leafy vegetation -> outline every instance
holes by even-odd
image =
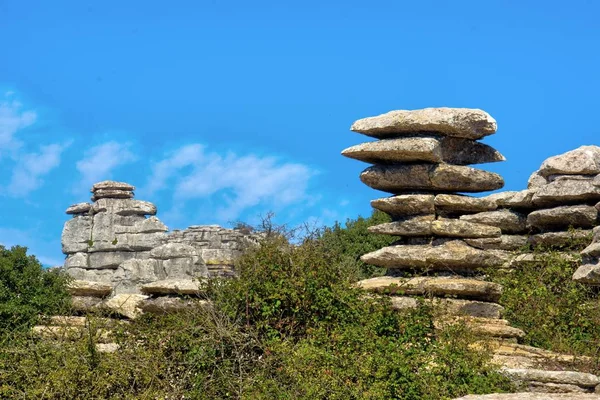
[[[65,289],[66,276],[56,271],[44,270],[39,262],[34,256],[28,255],[25,247],[16,246],[8,249],[0,245],[0,337],[6,337],[6,333],[16,330],[25,330],[35,324],[41,314],[58,314],[68,306],[70,298]]]
[[[270,232],[259,246],[248,251],[238,262],[239,279],[216,279],[206,282],[206,297],[212,300],[212,307],[199,306],[178,314],[153,316],[146,315],[132,323],[113,328],[113,340],[121,347],[115,353],[98,353],[95,347],[95,324],[88,328],[90,332],[71,342],[47,342],[25,334],[15,335],[12,341],[0,347],[0,398],[47,399],[130,399],[179,398],[208,399],[234,398],[247,399],[447,399],[465,394],[509,390],[508,381],[488,365],[489,354],[470,348],[471,334],[463,328],[455,326],[441,331],[434,330],[431,310],[427,307],[402,312],[392,310],[386,298],[372,297],[354,287],[345,246],[353,253],[375,245],[372,238],[354,247],[345,242],[350,236],[341,227],[311,235],[290,245],[285,234],[270,226]],[[358,238],[363,227],[350,221],[349,229],[356,227]]]
[[[498,270],[492,279],[504,286],[501,303],[505,308],[505,316],[512,324],[526,331],[525,344],[565,353],[590,356],[595,360],[600,359],[600,306],[598,302],[597,290],[572,280],[572,275],[580,264],[579,252],[590,241],[572,243],[566,250],[575,250],[569,259],[563,256],[564,252],[549,248],[539,248],[535,250],[536,261],[528,263],[517,269],[509,271]],[[593,365],[588,366],[598,372],[598,368]]]

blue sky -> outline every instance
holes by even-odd
[[[498,133],[484,140],[505,154],[507,162],[484,166],[504,176],[507,190],[524,189],[527,178],[545,158],[587,144],[600,144],[598,123],[600,54],[600,2],[590,1],[300,1],[56,1],[0,0],[0,167],[0,244],[24,244],[47,265],[61,264],[60,236],[69,204],[88,200],[91,183],[106,179],[124,180],[137,186],[136,197],[156,203],[160,218],[171,228],[242,220],[252,222],[271,209],[280,223],[298,224],[306,220],[324,224],[370,213],[369,200],[384,195],[363,185],[357,176],[367,165],[339,156],[340,150],[367,139],[348,130],[353,120],[393,110],[439,106],[483,108],[498,120]]]

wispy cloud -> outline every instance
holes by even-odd
[[[191,144],[178,149],[153,166],[153,174],[146,188],[147,192],[155,192],[170,187],[176,204],[181,204],[191,199],[206,198],[217,196],[221,205],[215,212],[216,218],[221,221],[231,221],[239,217],[243,211],[256,206],[280,208],[303,202],[309,198],[308,189],[309,179],[317,173],[307,166],[299,163],[285,162],[275,157],[263,157],[252,154],[239,156],[233,153],[222,155],[215,152],[207,152],[201,144]]]
[[[59,166],[62,152],[70,146],[70,142],[63,144],[53,144],[40,147],[40,152],[27,153],[20,155],[18,163],[13,171],[11,181],[8,187],[9,193],[15,196],[24,196],[41,186],[42,182],[41,178],[46,175],[53,169]]]
[[[21,143],[15,136],[18,131],[34,124],[37,119],[37,112],[30,110],[24,110],[22,103],[15,99],[13,92],[5,92],[4,97],[0,102],[0,151],[11,151],[20,147]]]
[[[128,143],[121,143],[114,141],[110,141],[91,148],[84,153],[84,158],[80,160],[76,163],[76,168],[82,176],[78,190],[82,187],[88,187],[99,181],[111,178],[111,175],[114,169],[120,166],[136,161],[137,157],[130,149],[131,145]]]

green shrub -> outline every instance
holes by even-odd
[[[40,314],[55,314],[69,305],[69,297],[65,288],[66,276],[54,270],[45,270],[34,256],[28,255],[25,247],[15,246],[9,250],[0,245],[0,334],[17,329],[26,329],[35,324]]]
[[[337,254],[347,271],[353,273],[359,278],[367,278],[382,275],[385,271],[385,269],[366,264],[360,261],[360,257],[365,254],[382,248],[389,245],[396,239],[393,236],[370,233],[368,227],[392,221],[389,215],[378,210],[373,210],[372,215],[367,218],[359,217],[356,219],[348,219],[343,226],[340,223],[336,222],[333,227],[325,228],[319,235],[319,240],[323,242],[332,252]]]
[[[560,352],[592,356],[597,358],[600,354],[600,310],[596,291],[588,286],[572,281],[572,276],[580,263],[578,258],[569,260],[561,257],[561,253],[550,249],[539,249],[535,252],[538,261],[510,271],[500,270],[494,274],[493,280],[503,285],[504,289],[500,302],[505,308],[505,317],[514,325],[526,331],[525,344]]]

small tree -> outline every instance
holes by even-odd
[[[40,314],[51,314],[61,312],[69,303],[69,297],[65,286],[67,279],[66,275],[56,270],[45,270],[37,259],[31,255],[27,255],[27,247],[15,246],[9,250],[0,244],[0,333],[7,330],[26,329],[35,324]]]

